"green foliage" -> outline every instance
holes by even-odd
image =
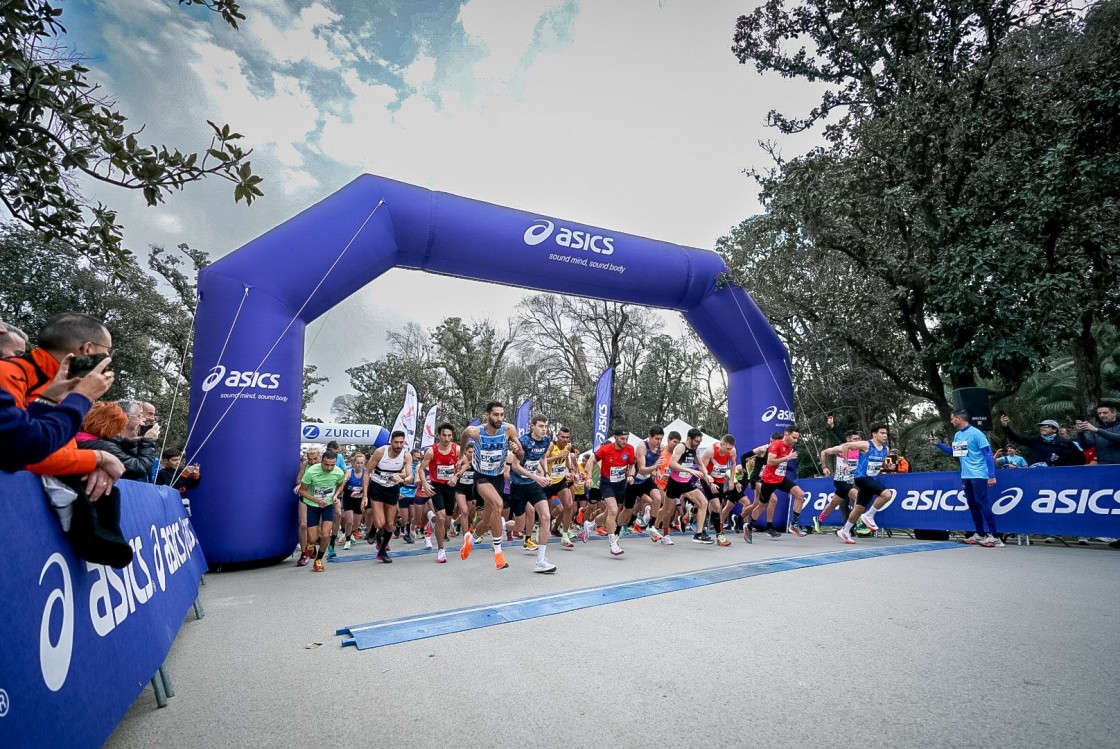
[[[0,160],[0,200],[16,220],[42,233],[46,241],[60,240],[72,245],[84,256],[105,259],[117,267],[127,267],[127,252],[122,245],[122,231],[113,208],[86,200],[77,185],[80,178],[141,192],[149,207],[163,202],[168,194],[211,176],[233,183],[235,201],[249,204],[261,195],[261,178],[253,173],[248,151],[239,145],[243,135],[210,121],[211,141],[201,152],[184,152],[171,146],[141,144],[142,127],[133,127],[96,83],[87,77],[88,70],[65,42],[60,9],[43,0],[11,0],[0,4]],[[220,14],[231,26],[243,18],[235,1],[182,0],[181,4],[200,4]]]
[[[309,418],[306,413],[307,406],[315,397],[319,391],[319,386],[324,383],[329,381],[329,377],[325,376],[317,375],[318,367],[315,365],[305,365],[303,370],[302,379],[301,404],[301,419],[307,421]]]

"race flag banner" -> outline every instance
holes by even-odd
[[[405,402],[394,423],[392,431],[403,431],[405,435],[405,447],[410,451],[414,441],[417,423],[418,400],[415,388],[411,384],[407,384]]]
[[[0,747],[101,747],[165,659],[180,627],[207,627],[206,621],[184,620],[198,595],[200,579],[208,567],[177,491],[144,483],[120,480],[122,533],[134,550],[134,561],[123,570],[85,562],[75,556],[37,476],[22,472],[0,475],[0,522],[11,539],[34,539],[0,560],[0,727]]]
[[[597,450],[610,436],[612,386],[613,382],[613,367],[608,367],[602,374],[597,382],[595,394],[593,442],[593,449]]]
[[[420,450],[423,451],[436,442],[435,429],[438,406],[433,406],[428,412],[425,419],[420,444]]]
[[[516,426],[519,436],[523,436],[528,434],[530,425],[531,400],[527,398],[523,401],[518,410],[516,418]]]

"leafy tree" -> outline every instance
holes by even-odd
[[[444,402],[445,412],[468,421],[481,413],[486,403],[496,397],[501,376],[508,364],[507,357],[512,341],[512,334],[500,335],[490,321],[466,323],[459,317],[448,317],[430,334],[434,348],[434,364],[444,371],[451,385],[448,402]]]
[[[318,367],[315,365],[305,365],[303,370],[302,381],[301,406],[301,419],[307,421],[309,418],[306,412],[307,406],[316,396],[320,390],[319,386],[324,383],[329,381],[329,377],[321,375],[317,375]]]
[[[149,207],[163,202],[169,192],[182,190],[191,183],[214,177],[234,183],[234,201],[250,203],[261,194],[259,176],[253,174],[248,152],[238,144],[242,137],[227,125],[210,124],[210,144],[198,154],[163,145],[141,145],[142,127],[133,127],[97,83],[87,78],[88,69],[66,44],[61,9],[44,0],[10,0],[0,5],[0,173],[0,200],[16,220],[43,233],[46,242],[58,239],[71,244],[87,257],[101,257],[120,267],[126,264],[127,251],[122,247],[122,229],[112,208],[85,199],[78,184],[85,179],[141,193]],[[201,5],[219,14],[234,28],[242,17],[237,3],[230,0],[181,0],[181,4]]]

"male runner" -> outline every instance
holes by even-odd
[[[621,427],[616,427],[612,433],[613,439],[605,442],[594,452],[594,459],[599,468],[601,500],[604,507],[605,521],[603,525],[607,533],[610,553],[614,556],[620,556],[624,553],[618,542],[618,532],[617,521],[619,500],[625,502],[628,485],[633,476],[635,463],[634,447],[628,444],[629,431]]]
[[[392,563],[388,553],[388,546],[393,534],[401,486],[413,482],[412,455],[404,448],[405,432],[397,429],[391,435],[389,444],[376,449],[372,455],[363,482],[363,492],[370,501],[372,520],[372,525],[367,532],[376,532],[377,559],[383,563]]]
[[[451,423],[444,422],[437,427],[438,442],[428,447],[422,456],[420,470],[421,481],[427,492],[431,494],[435,519],[433,533],[436,537],[437,551],[436,563],[446,563],[445,539],[450,515],[454,513],[456,506],[456,491],[451,482],[455,478],[459,457],[458,445],[454,441],[454,428]]]
[[[308,532],[309,545],[319,544],[312,571],[319,572],[325,571],[323,559],[327,547],[335,517],[335,504],[345,478],[344,472],[336,466],[336,453],[329,450],[323,453],[320,463],[310,466],[301,478],[300,495],[302,502],[307,506]]]
[[[660,508],[652,523],[661,530],[660,543],[664,545],[674,545],[671,537],[672,525],[677,514],[677,508],[680,498],[668,498],[667,489],[670,472],[669,467],[674,451],[681,441],[681,435],[676,431],[672,431],[667,435],[653,474],[653,481],[659,492],[662,500]]]
[[[473,440],[475,444],[472,463],[475,479],[475,491],[484,503],[483,510],[474,531],[466,533],[460,553],[462,559],[467,559],[472,551],[474,539],[482,535],[482,529],[487,527],[491,530],[495,567],[500,570],[508,567],[501,545],[504,535],[502,490],[505,482],[506,459],[509,452],[520,458],[524,455],[515,425],[504,422],[504,406],[499,402],[493,401],[487,404],[485,422],[478,426],[469,426],[464,430],[461,440],[461,448],[465,449],[468,443]]]
[[[669,464],[670,474],[665,495],[671,500],[691,501],[696,509],[696,528],[691,541],[702,544],[712,544],[713,540],[706,532],[706,521],[708,502],[704,493],[696,484],[697,480],[702,479],[711,484],[711,478],[704,467],[699,461],[697,451],[703,435],[699,429],[693,427],[688,432],[685,440],[677,445],[670,458]],[[682,517],[682,531],[684,521]]]
[[[574,453],[571,443],[571,436],[569,427],[561,427],[545,458],[545,473],[551,478],[551,483],[546,489],[546,496],[555,504],[559,500],[560,508],[559,527],[562,547],[569,550],[575,547],[571,537],[571,527],[575,503],[572,489],[574,469]]]
[[[705,492],[709,502],[709,514],[716,532],[716,543],[722,547],[731,546],[730,542],[723,533],[723,517],[720,503],[735,504],[729,495],[742,486],[734,482],[734,467],[736,463],[735,439],[733,435],[727,434],[702,453],[700,461],[712,479],[705,487]]]
[[[539,526],[537,544],[532,544],[532,519],[526,518],[524,533],[526,550],[536,550],[537,557],[534,573],[553,573],[557,568],[548,561],[546,555],[551,526],[550,503],[544,488],[552,483],[545,471],[543,461],[551,445],[551,437],[547,434],[548,418],[538,415],[531,419],[529,432],[519,438],[524,458],[518,459],[516,455],[511,462],[511,490],[510,494],[511,516],[514,520],[526,516],[526,508],[531,506]]]
[[[798,527],[798,521],[805,497],[803,490],[787,475],[788,463],[797,459],[798,453],[793,449],[799,440],[800,433],[796,426],[791,425],[785,428],[782,438],[772,441],[768,448],[766,463],[761,473],[762,486],[759,498],[760,503],[767,506],[766,533],[773,539],[781,538],[782,533],[773,527],[773,518],[777,503],[774,492],[780,490],[788,493],[793,503],[792,521],[788,524],[788,531],[798,537],[805,535]]]
[[[633,482],[628,489],[628,501],[632,493],[636,501],[640,499],[649,501],[655,511],[646,527],[652,541],[656,543],[662,540],[662,534],[658,531],[656,520],[660,518],[664,496],[655,483],[654,475],[661,458],[661,448],[664,437],[664,430],[657,425],[649,429],[648,438],[637,445],[635,449],[635,458],[636,470]]]
[[[826,456],[822,450],[820,464],[825,477],[832,475],[834,480],[834,490],[829,502],[823,510],[814,520],[815,531],[820,532],[820,524],[824,522],[828,515],[840,506],[844,519],[851,515],[851,503],[856,498],[857,492],[854,485],[854,472],[857,466],[860,453],[857,449],[849,448],[835,456],[835,469],[831,473],[827,465]],[[849,431],[845,436],[843,445],[861,441],[859,431]]]
[[[856,503],[843,528],[836,532],[838,537],[847,544],[855,544],[850,530],[861,517],[868,528],[873,532],[879,529],[873,518],[874,514],[892,498],[894,492],[881,484],[878,479],[884,461],[888,454],[887,441],[889,433],[885,424],[874,424],[871,428],[871,441],[855,441],[828,448],[822,452],[822,457],[841,454],[853,449],[860,452],[853,476],[857,492]]]

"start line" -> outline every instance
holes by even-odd
[[[957,542],[931,542],[876,548],[837,551],[741,563],[708,569],[520,599],[506,602],[450,610],[349,626],[335,631],[338,636],[348,636],[341,644],[364,650],[536,618],[766,574],[891,555],[962,548]]]

